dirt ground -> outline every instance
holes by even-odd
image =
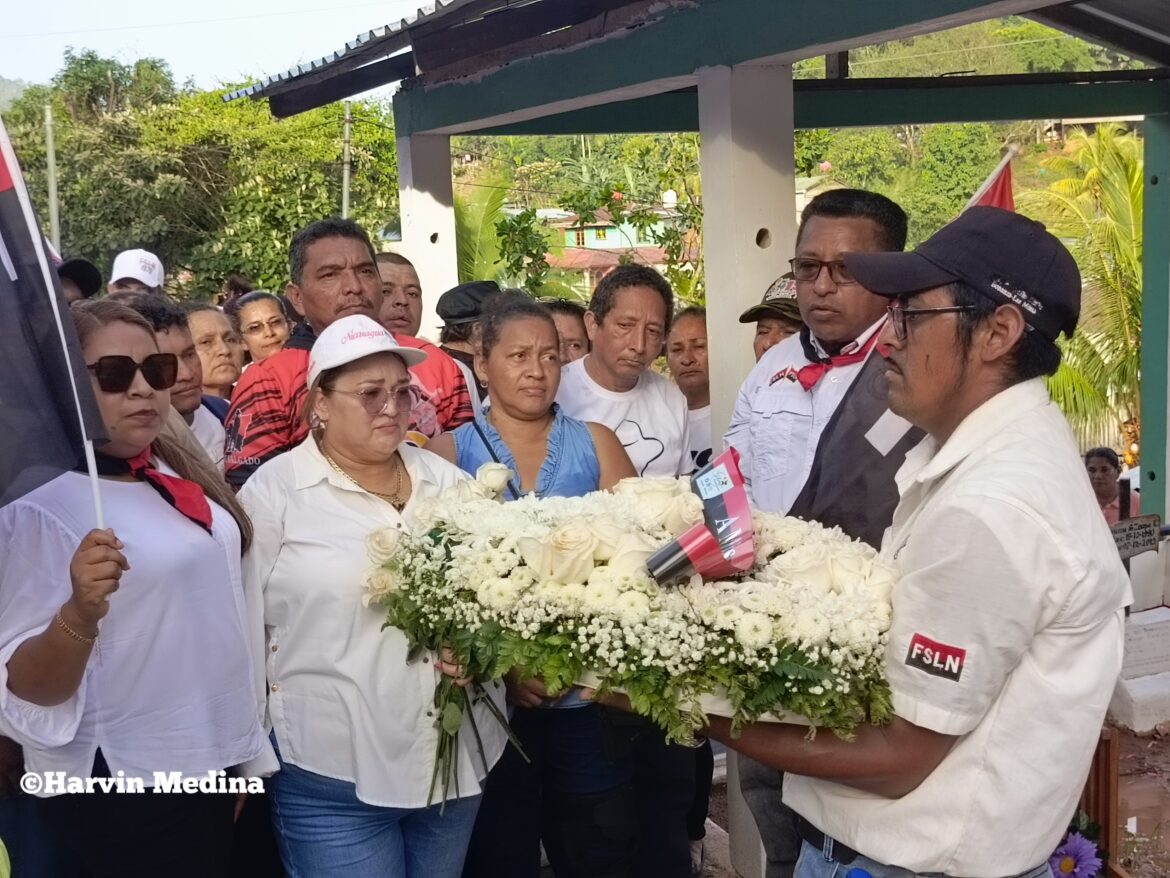
[[[1161,734],[1143,737],[1121,730],[1121,753],[1119,761],[1119,815],[1121,827],[1120,863],[1133,878],[1168,878],[1170,874],[1170,727],[1164,727]]]

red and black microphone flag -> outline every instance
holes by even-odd
[[[26,191],[7,133],[0,121],[0,507],[85,462],[84,442],[106,437],[69,312]]]

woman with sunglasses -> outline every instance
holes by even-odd
[[[83,471],[65,473],[0,510],[0,715],[5,729],[25,748],[25,770],[42,777],[52,771],[92,790],[106,785],[145,792],[93,792],[43,785],[36,793],[42,818],[95,876],[217,876],[229,874],[235,799],[221,773],[268,751],[259,720],[239,560],[251,533],[248,519],[217,473],[190,448],[162,435],[178,366],[174,355],[159,353],[150,325],[129,307],[110,301],[85,301],[71,310],[108,440],[96,455],[106,530],[96,529],[90,481]],[[150,790],[178,776],[205,780],[215,791],[178,795],[151,795]]]
[[[457,878],[480,799],[478,781],[501,754],[506,738],[485,704],[473,706],[483,750],[482,760],[470,727],[459,736],[458,789],[442,811],[428,804],[438,730],[432,695],[439,675],[433,659],[407,662],[409,648],[403,632],[383,628],[384,610],[363,604],[363,578],[370,564],[365,543],[372,531],[412,525],[419,504],[468,476],[432,453],[404,443],[413,404],[409,369],[428,355],[399,345],[391,334],[368,317],[357,315],[334,321],[316,340],[309,357],[307,416],[312,431],[301,445],[261,466],[239,494],[257,529],[244,566],[248,601],[266,661],[256,680],[267,683],[268,716],[282,768],[269,784],[273,826],[289,878],[342,875],[348,878]],[[503,686],[491,690],[502,709]]]
[[[511,680],[508,687],[513,727],[531,763],[510,747],[490,775],[463,878],[535,878],[539,874],[541,841],[559,877],[632,874],[635,824],[630,788],[634,768],[618,755],[620,732],[607,726],[603,707],[579,699],[576,692],[550,699],[540,680]],[[578,496],[608,488],[637,473],[616,436],[607,427],[566,417],[555,403],[561,372],[557,326],[546,308],[522,295],[503,294],[487,301],[481,320],[481,340],[474,367],[489,389],[491,407],[475,421],[434,439],[429,446],[470,473],[490,460],[505,464],[515,475],[504,496],[508,501],[533,492],[539,497]]]

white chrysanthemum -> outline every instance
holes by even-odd
[[[743,615],[743,611],[741,607],[735,604],[725,604],[716,608],[714,626],[722,630],[733,630]]]
[[[615,610],[624,625],[631,626],[643,621],[650,615],[650,600],[645,594],[635,591],[628,591],[620,594],[617,599]]]
[[[752,650],[759,650],[769,645],[772,641],[774,631],[771,620],[764,614],[756,612],[749,612],[743,614],[736,623],[735,630],[736,638],[743,647]]]
[[[583,605],[588,612],[593,615],[613,612],[619,595],[618,589],[612,583],[604,581],[591,582],[585,587]]]

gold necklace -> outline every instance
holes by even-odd
[[[394,492],[390,494],[374,491],[362,485],[348,473],[321,447],[321,452],[325,459],[337,473],[361,490],[391,504],[400,514],[408,501],[400,499],[402,493],[404,465],[396,452],[395,456],[398,461],[396,468],[396,482]]]

